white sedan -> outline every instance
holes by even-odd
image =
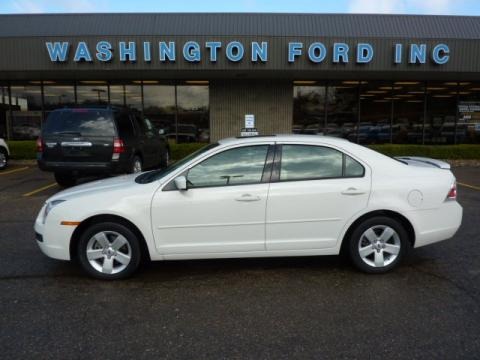
[[[411,247],[419,247],[451,238],[461,225],[462,209],[456,200],[456,181],[447,163],[427,158],[391,158],[346,140],[321,136],[287,135],[221,140],[202,149],[165,169],[102,180],[68,189],[51,197],[40,211],[35,224],[36,240],[43,252],[52,258],[65,260],[78,259],[82,267],[92,276],[103,279],[119,279],[132,274],[143,260],[174,260],[187,259],[331,255],[346,251],[359,269],[371,273],[383,273],[395,267]]]

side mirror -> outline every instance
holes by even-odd
[[[165,130],[163,129],[159,129],[158,132],[159,135],[165,135]]]
[[[174,182],[177,189],[183,191],[183,190],[187,190],[187,180],[185,176],[179,176],[174,179]]]

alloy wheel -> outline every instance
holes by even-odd
[[[87,244],[86,251],[86,257],[91,266],[97,271],[106,274],[116,274],[121,272],[127,268],[132,258],[132,250],[130,244],[126,238],[118,232],[112,231],[102,231],[92,236]]]
[[[385,225],[377,225],[369,228],[362,234],[358,243],[358,252],[360,257],[364,263],[371,267],[378,268],[385,267],[393,263],[399,255],[401,248],[401,243],[399,235],[393,228]]]

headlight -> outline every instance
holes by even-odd
[[[44,211],[43,216],[42,223],[45,224],[46,219],[50,211],[57,205],[65,201],[66,200],[52,200],[54,201],[47,202]]]

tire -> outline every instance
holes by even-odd
[[[170,152],[169,148],[166,148],[163,154],[162,153],[160,164],[160,168],[166,168],[168,165],[170,161]]]
[[[83,232],[77,245],[77,252],[79,261],[83,269],[91,276],[98,279],[107,280],[114,280],[127,278],[133,274],[139,267],[141,260],[141,248],[139,240],[135,234],[129,228],[122,224],[113,222],[105,222],[92,225]]]
[[[8,155],[5,149],[4,148],[0,148],[0,171],[5,169],[8,165]]]
[[[367,273],[385,273],[397,266],[405,255],[410,245],[407,233],[402,224],[396,220],[388,217],[379,216],[367,219],[358,225],[353,231],[350,237],[348,247],[350,257],[354,265],[360,270]]]
[[[68,187],[73,186],[76,184],[77,180],[73,174],[71,173],[59,173],[55,172],[54,175],[56,182],[62,187]]]
[[[129,173],[133,174],[142,172],[143,170],[143,164],[141,158],[137,155],[135,155],[132,160],[130,168]]]

